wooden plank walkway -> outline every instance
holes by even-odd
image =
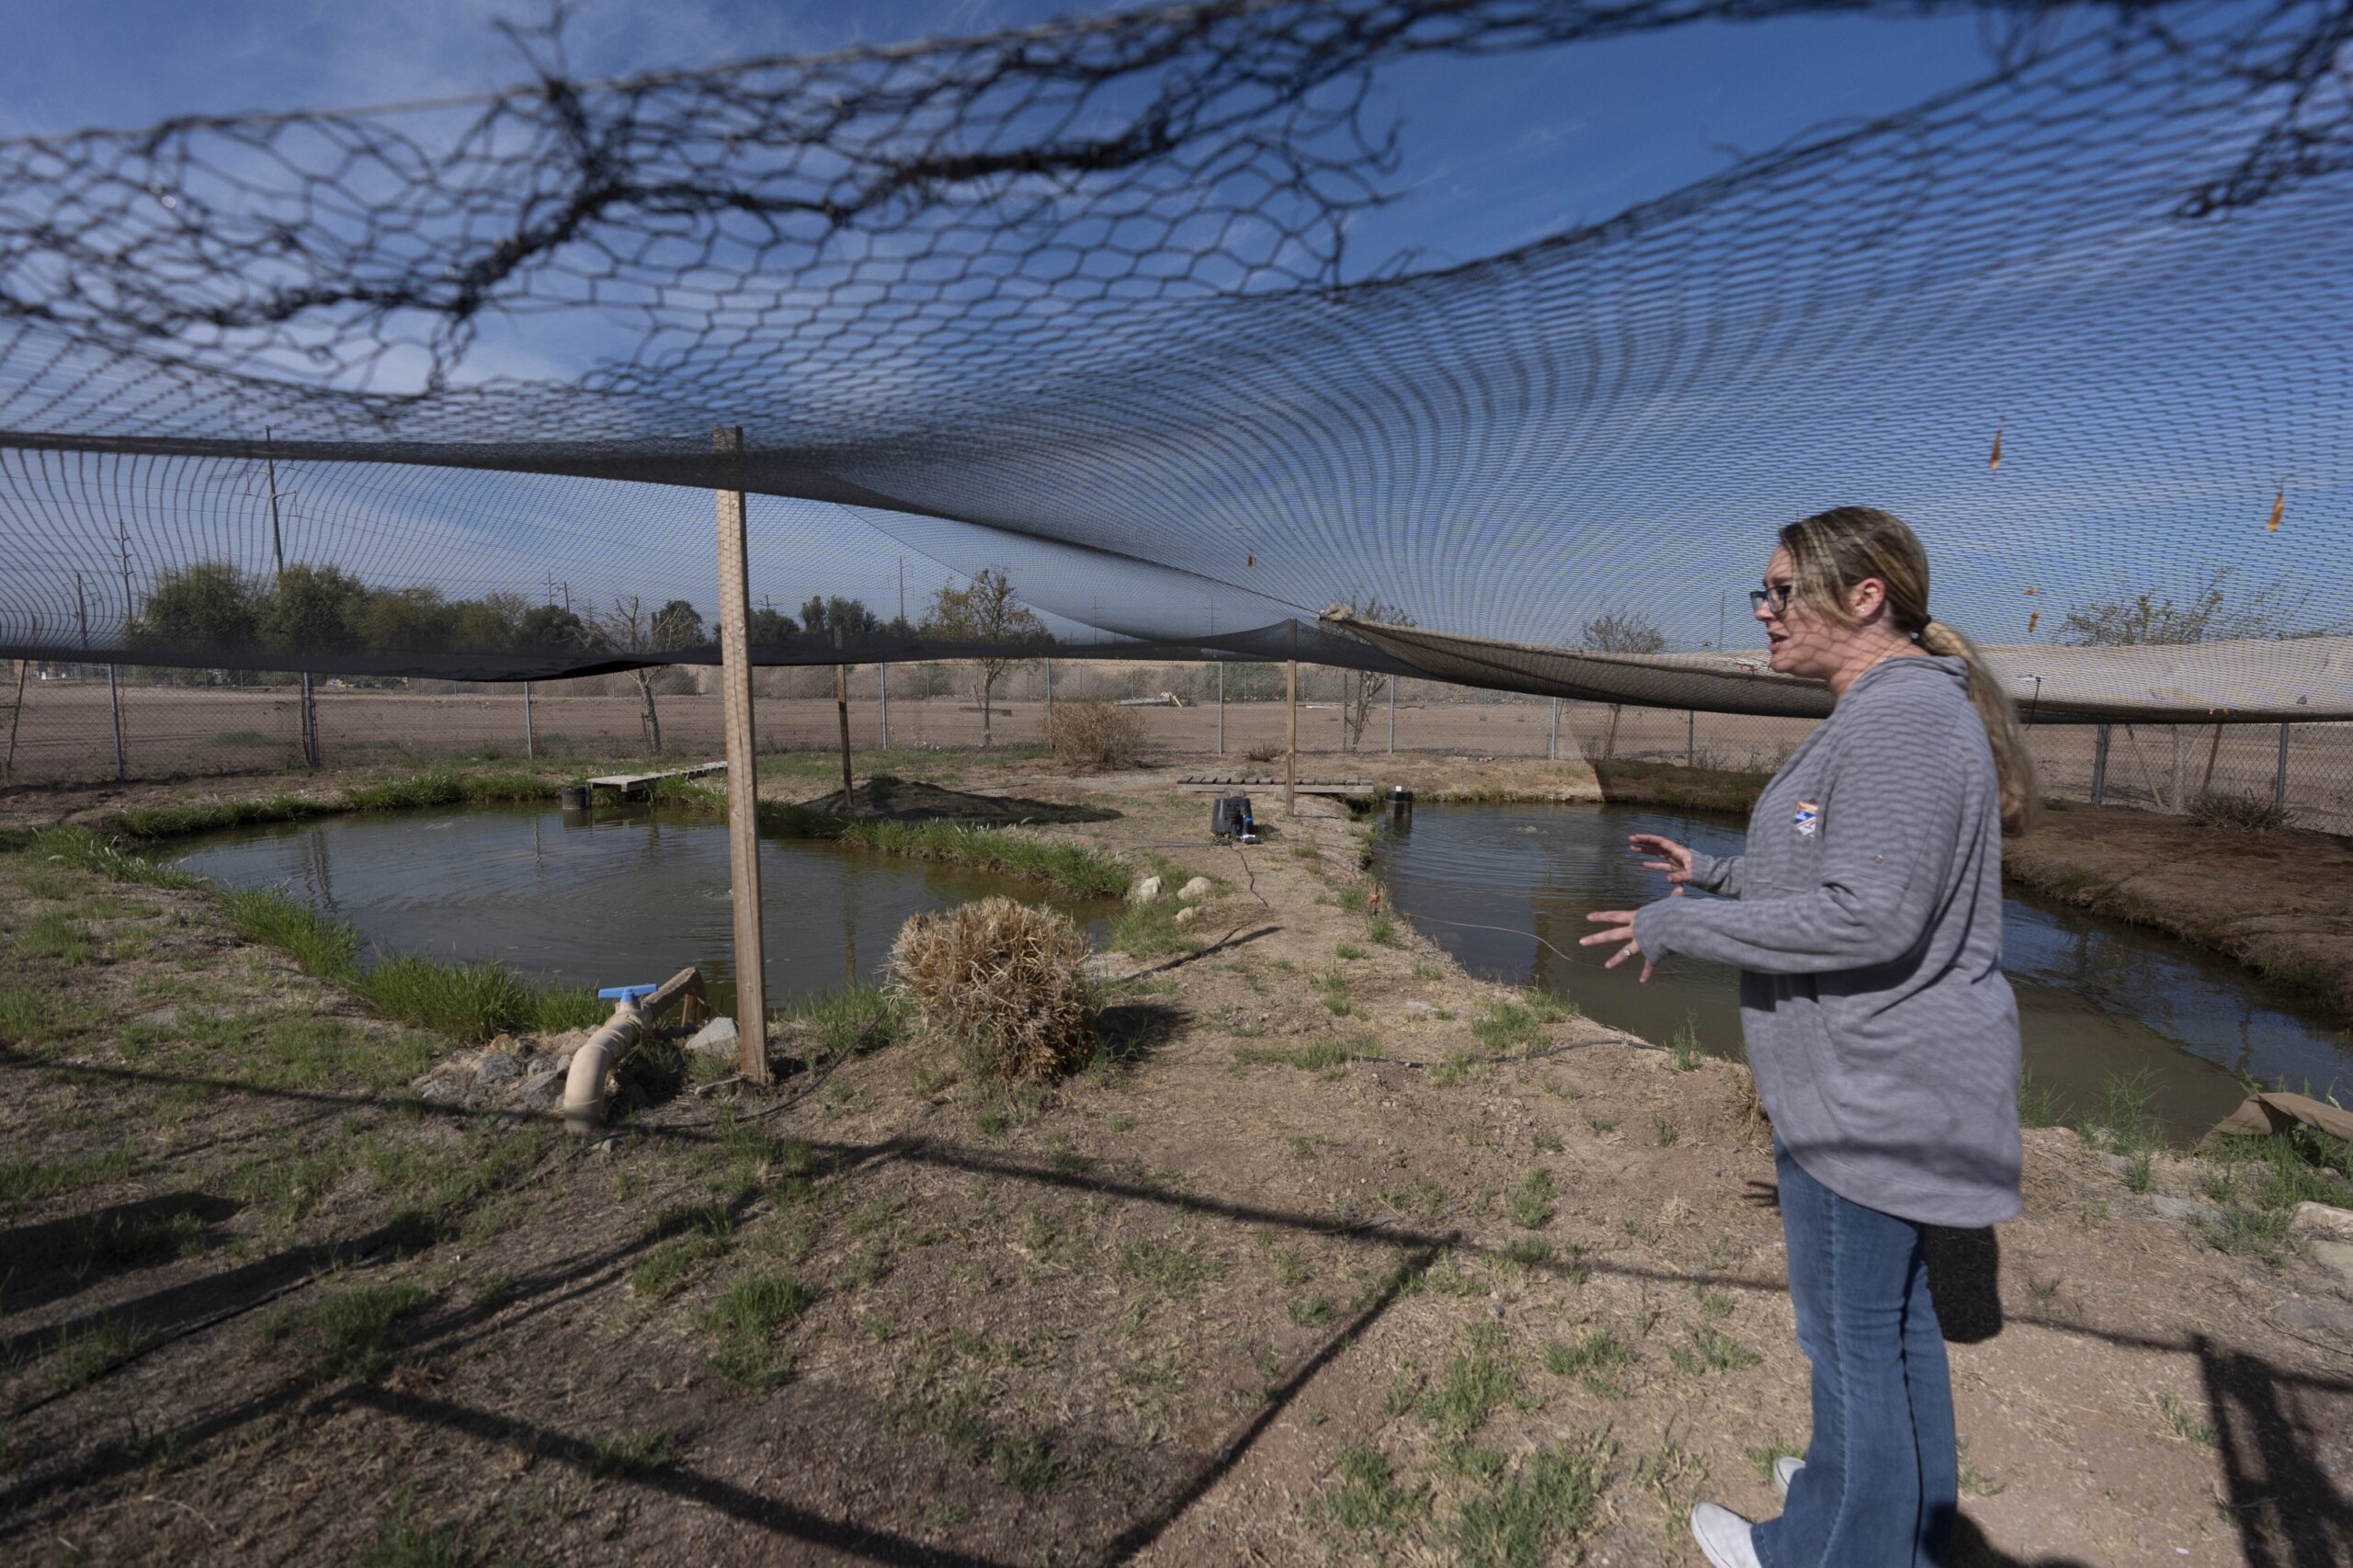
[[[656,781],[670,778],[692,779],[725,770],[726,763],[720,761],[676,769],[640,774],[620,774],[593,777],[585,780],[591,788],[608,788],[617,790],[626,796],[642,792]]]
[[[1196,792],[1213,790],[1223,792],[1278,791],[1285,786],[1282,778],[1253,776],[1195,776],[1179,778],[1178,788]],[[1345,797],[1370,795],[1379,792],[1380,787],[1370,779],[1300,779],[1293,785],[1297,793]]]

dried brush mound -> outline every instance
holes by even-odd
[[[1069,917],[1003,897],[990,897],[939,915],[915,915],[903,927],[888,963],[892,989],[915,1007],[929,1038],[957,1048],[975,1074],[1001,1080],[1054,1081],[1087,1064],[1095,1051],[1094,1005],[1082,966],[1089,947]]]
[[[1131,766],[1144,746],[1144,721],[1137,711],[1103,700],[1063,700],[1055,705],[1046,725],[1046,742],[1057,760],[1075,768],[1109,771]]]
[[[2266,833],[2287,827],[2291,815],[2268,795],[2237,794],[2211,790],[2193,799],[2188,812],[2195,822],[2206,826],[2233,828],[2254,833]]]

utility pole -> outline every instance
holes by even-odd
[[[271,427],[265,426],[265,460],[274,560],[274,587],[281,587],[284,567],[279,492],[275,475],[274,454]],[[301,747],[306,766],[315,769],[322,764],[316,727],[313,678],[308,668],[300,672],[300,726]]]
[[[1560,700],[1556,696],[1551,701],[1550,733],[1548,743],[1548,759],[1558,761],[1558,736]]]
[[[747,1082],[764,1085],[770,1082],[767,1051],[764,936],[757,832],[756,754],[748,629],[749,608],[745,495],[741,488],[722,488],[716,493],[720,637],[728,792],[729,831],[739,1040],[739,1073]],[[713,431],[714,448],[722,460],[722,482],[740,483],[741,426],[722,426]]]

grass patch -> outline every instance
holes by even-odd
[[[83,827],[51,827],[35,832],[29,844],[30,852],[38,858],[93,872],[110,881],[169,888],[193,888],[202,885],[201,879],[126,848],[120,841]]]
[[[356,975],[358,940],[356,930],[309,907],[280,888],[226,890],[220,898],[234,929],[243,938],[287,952],[304,971],[324,978],[347,982]]]
[[[1391,1461],[1376,1449],[1359,1444],[1342,1452],[1336,1466],[1336,1481],[1317,1499],[1317,1512],[1332,1524],[1357,1536],[1387,1537],[1413,1526],[1427,1511],[1427,1500],[1424,1492],[1400,1483]]]
[[[670,1241],[631,1267],[630,1287],[642,1301],[661,1301],[676,1294],[700,1272],[704,1265],[733,1250],[733,1222],[727,1206],[715,1202],[667,1210],[656,1218],[647,1238]]]
[[[301,902],[280,888],[223,890],[219,895],[234,928],[244,939],[283,950],[307,973],[348,986],[381,1016],[459,1040],[484,1040],[505,1031],[546,1033],[592,1026],[608,1013],[587,987],[537,988],[498,962],[449,960],[420,955],[392,955],[361,968],[358,932]]]
[[[2029,1129],[2054,1127],[2063,1123],[2063,1111],[2055,1091],[2035,1081],[2031,1070],[2022,1069],[2018,1093],[2018,1108],[2021,1126]]]
[[[98,1184],[125,1179],[138,1168],[138,1160],[130,1148],[124,1147],[72,1159],[44,1159],[34,1156],[0,1157],[0,1208],[11,1209]]]
[[[52,1388],[61,1394],[81,1388],[117,1363],[138,1352],[148,1341],[150,1335],[109,1314],[97,1317],[78,1334],[70,1329],[61,1330],[48,1372]]]
[[[1440,1380],[1423,1393],[1418,1411],[1444,1437],[1460,1441],[1477,1430],[1496,1408],[1518,1402],[1522,1394],[1520,1381],[1501,1324],[1483,1321],[1471,1328],[1467,1347],[1451,1358]]]
[[[1541,990],[1530,988],[1515,1000],[1492,1000],[1485,1005],[1481,1017],[1472,1024],[1472,1034],[1495,1055],[1522,1054],[1544,1043],[1549,1027],[1575,1016],[1574,1010]]]
[[[1696,1375],[1705,1370],[1733,1370],[1757,1364],[1761,1358],[1714,1327],[1699,1327],[1690,1331],[1690,1347],[1677,1346],[1669,1352],[1670,1358],[1680,1370]]]
[[[1554,1560],[1561,1548],[1590,1528],[1604,1485],[1603,1468],[1611,1450],[1606,1440],[1594,1439],[1536,1452],[1495,1491],[1463,1501],[1450,1537],[1461,1562],[1472,1568],[1537,1568]]]
[[[51,959],[71,965],[89,964],[97,958],[97,948],[85,926],[58,911],[35,915],[16,942],[17,957],[28,959]]]
[[[1510,1196],[1510,1210],[1514,1223],[1525,1229],[1539,1230],[1550,1223],[1554,1215],[1557,1187],[1549,1169],[1539,1167],[1530,1172]]]
[[[697,1314],[696,1322],[715,1341],[710,1358],[715,1371],[749,1391],[766,1391],[779,1386],[790,1378],[795,1361],[790,1350],[774,1344],[775,1331],[801,1316],[816,1301],[816,1292],[782,1270],[748,1275],[734,1281],[710,1307]]]
[[[1760,1482],[1768,1485],[1774,1483],[1774,1466],[1777,1460],[1785,1458],[1805,1459],[1805,1449],[1777,1442],[1771,1444],[1748,1448],[1744,1450],[1744,1456],[1755,1470]]]
[[[2177,1437],[2192,1445],[2211,1450],[2219,1448],[2219,1435],[2212,1424],[2200,1417],[2175,1394],[2165,1392],[2158,1396],[2157,1408],[2169,1431]]]
[[[1631,1345],[1619,1335],[1605,1330],[1594,1330],[1574,1344],[1552,1341],[1543,1349],[1543,1364],[1548,1371],[1559,1377],[1581,1377],[1595,1392],[1619,1392],[1608,1376],[1614,1369],[1632,1364],[1636,1356]],[[1596,1385],[1608,1383],[1608,1389]]]
[[[404,1506],[381,1523],[377,1537],[356,1559],[358,1568],[469,1568],[477,1559],[464,1549],[460,1534],[453,1529],[431,1529],[415,1522]]]
[[[1295,1048],[1236,1047],[1233,1059],[1237,1065],[1280,1064],[1311,1071],[1321,1071],[1376,1054],[1379,1043],[1369,1038],[1347,1040],[1326,1038]]]
[[[268,1343],[289,1345],[310,1358],[316,1373],[324,1379],[369,1381],[389,1368],[399,1345],[398,1333],[403,1324],[434,1299],[434,1292],[410,1282],[389,1282],[349,1287],[305,1307],[283,1309],[264,1322],[261,1335]]]
[[[1110,897],[1122,895],[1128,887],[1128,868],[1118,859],[1081,845],[1050,841],[1015,831],[978,827],[944,821],[908,823],[882,820],[851,819],[833,835],[847,846],[928,860],[949,861],[996,873],[1029,877],[1082,897]]]
[[[2155,1080],[2153,1071],[2144,1067],[2129,1074],[2111,1074],[2105,1080],[2101,1103],[2082,1129],[2087,1139],[2095,1139],[2128,1157],[2146,1155],[2165,1145],[2164,1129],[2150,1108],[2154,1098]]]
[[[612,1479],[635,1479],[654,1475],[671,1468],[676,1462],[678,1444],[676,1434],[666,1427],[659,1427],[648,1432],[622,1437],[591,1437],[588,1469],[595,1477]]]
[[[120,1267],[192,1254],[200,1248],[205,1223],[199,1214],[187,1209],[165,1209],[129,1213],[108,1212],[81,1216],[69,1222],[63,1240],[68,1265],[76,1268],[100,1264]]]
[[[897,1003],[879,983],[860,983],[839,989],[799,999],[776,1016],[806,1026],[814,1033],[818,1044],[828,1057],[844,1056],[854,1051],[876,1049],[892,1043],[903,1035],[906,1020]]]
[[[2301,1125],[2268,1137],[2233,1137],[2222,1141],[2218,1162],[2211,1165],[2202,1185],[2204,1196],[2222,1210],[2222,1219],[2200,1225],[2209,1243],[2228,1254],[2256,1256],[2273,1267],[2281,1267],[2297,1246],[2290,1229],[2297,1206],[2307,1200],[2341,1208],[2353,1208],[2353,1143]]]
[[[499,962],[449,960],[412,954],[383,958],[355,979],[354,987],[369,1006],[383,1016],[459,1040],[484,1040],[505,1031],[547,1033],[594,1026],[610,1013],[587,986],[538,989]]]
[[[1670,1046],[1670,1059],[1675,1069],[1679,1072],[1690,1072],[1698,1068],[1704,1054],[1693,1014],[1687,1013],[1686,1020],[1678,1028]]]
[[[1109,949],[1140,958],[1198,950],[1199,943],[1189,926],[1176,926],[1175,917],[1182,906],[1165,898],[1144,903],[1129,905],[1111,926],[1105,943]]]
[[[1174,1296],[1195,1296],[1202,1285],[1222,1277],[1225,1269],[1224,1260],[1213,1254],[1149,1239],[1127,1243],[1120,1251],[1118,1262],[1121,1273],[1163,1293]]]

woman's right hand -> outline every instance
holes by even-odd
[[[1690,882],[1692,873],[1693,852],[1688,846],[1657,835],[1636,834],[1630,835],[1629,844],[1635,854],[1659,857],[1643,862],[1645,869],[1667,871],[1669,883],[1679,885]]]

